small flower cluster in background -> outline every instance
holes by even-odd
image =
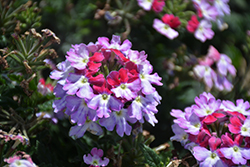
[[[195,75],[198,79],[202,79],[205,83],[209,90],[214,86],[217,89],[221,91],[225,90],[227,91],[231,91],[233,87],[233,85],[228,79],[236,76],[236,70],[234,66],[233,67],[231,59],[227,56],[227,55],[219,53],[213,46],[209,46],[208,53],[203,59],[199,60],[199,64],[194,67],[193,70]]]
[[[152,84],[158,85],[162,85],[161,80],[157,73],[152,74],[153,68],[149,61],[146,60],[147,56],[144,51],[131,50],[132,43],[126,39],[121,45],[120,37],[113,35],[112,39],[109,43],[109,39],[105,37],[99,37],[97,43],[82,44],[72,45],[72,47],[67,53],[66,60],[57,65],[57,70],[52,71],[50,78],[58,80],[54,92],[55,96],[59,98],[53,102],[54,113],[65,111],[66,114],[70,116],[71,122],[75,124],[70,130],[69,136],[82,137],[87,130],[93,134],[100,135],[103,133],[101,126],[105,127],[109,131],[113,131],[116,125],[116,131],[119,136],[130,135],[132,128],[129,122],[134,123],[137,121],[144,124],[144,119],[152,125],[158,122],[154,115],[158,112],[156,107],[160,102],[161,98]]]
[[[227,28],[227,24],[223,22],[223,17],[230,14],[230,9],[228,4],[229,0],[212,0],[214,1],[208,0],[192,0],[195,7],[197,11],[197,14],[192,16],[187,25],[187,30],[192,33],[194,33],[195,38],[199,39],[201,42],[205,42],[208,39],[212,39],[214,35],[214,33],[212,29],[212,22],[216,22],[220,30],[223,30]],[[198,22],[197,16],[201,19]]]
[[[204,42],[208,39],[212,39],[214,35],[212,28],[212,22],[217,22],[218,27],[221,31],[227,28],[227,24],[223,22],[223,17],[230,14],[230,9],[228,4],[229,0],[219,0],[221,1],[213,0],[194,0],[186,2],[181,2],[183,6],[181,9],[176,11],[173,7],[177,5],[173,2],[173,4],[169,2],[165,4],[165,0],[138,0],[138,5],[146,11],[153,10],[158,14],[163,11],[165,14],[161,18],[161,20],[155,18],[153,22],[153,27],[160,33],[168,38],[172,40],[177,37],[178,37],[179,33],[176,29],[182,24],[190,33],[194,33],[195,38],[196,38],[202,42]],[[184,14],[179,11],[184,10],[188,3],[192,3],[194,7],[196,15],[191,10],[188,14]],[[186,20],[191,18],[184,18],[183,15],[188,16],[192,12],[191,20],[187,22]],[[180,20],[181,17],[181,22]]]
[[[216,99],[212,94],[204,92],[195,98],[195,104],[190,107],[186,107],[184,111],[173,109],[170,114],[175,117],[174,124],[172,125],[172,129],[175,134],[171,139],[178,141],[187,149],[189,149],[201,166],[226,166],[245,165],[249,165],[250,155],[250,103],[241,99],[236,100],[236,104],[228,100],[224,100]]]

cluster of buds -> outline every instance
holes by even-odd
[[[130,135],[132,128],[128,122],[133,123],[137,121],[144,124],[144,119],[153,125],[158,122],[154,115],[158,112],[156,107],[160,102],[161,98],[152,84],[158,85],[162,85],[161,80],[157,73],[152,74],[153,68],[149,61],[146,60],[147,56],[144,51],[131,50],[132,45],[130,41],[126,39],[121,45],[120,37],[113,35],[112,39],[109,43],[109,39],[105,37],[99,37],[97,43],[81,44],[72,45],[72,47],[67,53],[66,60],[57,65],[57,70],[52,71],[50,77],[58,81],[54,91],[55,96],[59,98],[53,104],[54,112],[58,113],[63,111],[70,116],[71,122],[77,124],[70,129],[69,136],[82,137],[87,130],[94,134],[99,135],[103,134],[100,125],[111,131],[116,127],[116,131],[119,136]]]
[[[190,18],[192,19],[188,21],[187,29],[189,32],[194,33],[195,38],[199,39],[201,42],[205,42],[208,39],[212,39],[214,35],[214,33],[212,29],[212,22],[217,22],[218,27],[221,31],[227,28],[227,24],[223,22],[223,17],[230,14],[230,9],[228,4],[229,0],[212,0],[214,1],[208,0],[192,0],[197,12],[197,15],[194,15]],[[201,19],[198,22],[197,16]]]
[[[208,53],[203,59],[199,60],[199,64],[195,66],[193,70],[196,77],[203,80],[208,89],[211,89],[214,85],[217,90],[224,91],[222,90],[231,91],[233,87],[233,86],[228,79],[230,76],[233,77],[236,75],[236,70],[232,63],[231,59],[226,55],[224,54],[220,54],[213,46],[209,46]]]
[[[212,94],[204,92],[200,96],[195,98],[195,104],[190,107],[185,108],[184,112],[174,109],[170,112],[172,116],[176,117],[172,126],[172,129],[176,136],[171,137],[171,140],[179,141],[185,148],[190,150],[201,166],[226,166],[249,165],[250,155],[250,103],[241,99],[236,100],[236,104],[230,101],[216,99]]]

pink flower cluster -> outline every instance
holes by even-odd
[[[212,46],[210,46],[208,50],[208,54],[201,60],[199,60],[199,64],[194,67],[193,70],[196,77],[203,80],[208,88],[211,89],[214,85],[216,89],[220,90],[220,91],[224,90],[229,91],[233,88],[232,82],[231,84],[228,79],[231,76],[232,77],[236,75],[236,70],[232,63],[231,59],[226,55],[225,54],[221,54]]]
[[[5,162],[9,164],[6,166],[11,167],[37,167],[35,163],[32,160],[30,156],[31,155],[29,155],[24,152],[19,151],[15,153],[15,155],[7,159],[4,159]]]
[[[190,150],[200,165],[208,167],[219,166],[221,167],[226,166],[250,165],[250,103],[241,99],[236,100],[236,104],[230,101],[217,99],[211,94],[205,92],[195,98],[195,104],[190,107],[185,108],[184,112],[175,108],[171,111],[171,115],[175,117],[174,124],[172,125],[172,129],[175,134],[171,139],[181,142],[184,147]]]
[[[137,121],[143,123],[144,119],[153,125],[158,122],[154,115],[158,112],[156,107],[160,102],[161,98],[152,84],[158,85],[162,85],[161,80],[157,73],[152,74],[153,68],[149,61],[146,60],[147,56],[144,51],[131,50],[132,45],[130,41],[126,39],[122,44],[119,36],[113,35],[111,42],[107,37],[99,37],[96,43],[83,44],[72,45],[72,47],[67,53],[65,61],[58,64],[56,70],[52,71],[50,78],[58,80],[54,93],[58,99],[53,102],[54,112],[60,112],[65,111],[66,114],[70,116],[71,122],[75,124],[69,132],[70,136],[82,137],[87,130],[94,134],[99,135],[103,134],[100,125],[111,131],[116,127],[116,132],[121,136],[125,135],[130,135],[132,127],[129,123],[134,123]]]
[[[201,41],[204,42],[208,39],[212,39],[214,35],[211,22],[217,22],[219,29],[222,30],[226,28],[227,24],[223,23],[222,18],[225,15],[229,15],[230,13],[230,9],[228,4],[229,0],[192,0],[195,7],[197,11],[197,14],[200,19],[200,21],[198,21],[197,16],[193,15],[189,21],[188,20],[187,30],[192,33],[194,33],[194,36]]]

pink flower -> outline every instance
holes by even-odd
[[[154,19],[153,26],[157,31],[168,38],[172,40],[172,39],[176,38],[179,34],[178,32],[173,29],[167,24],[166,24],[160,20],[158,19]]]
[[[195,32],[199,25],[199,21],[197,19],[196,15],[192,15],[191,18],[191,20],[189,20],[186,28],[187,28],[187,29],[190,33],[194,33]]]
[[[166,14],[162,17],[162,21],[166,24],[167,24],[172,28],[177,28],[181,23],[178,17],[176,17],[172,14]]]
[[[162,11],[164,6],[165,6],[165,0],[154,0],[152,5],[152,9],[156,12],[158,13]]]
[[[219,56],[221,55],[216,48],[211,45],[210,44],[208,51],[207,57],[211,58],[215,63],[217,61],[220,60],[221,57]]]
[[[91,150],[91,154],[86,155],[88,156],[84,155],[83,158],[84,162],[87,164],[91,165],[91,167],[98,167],[102,166],[103,167],[108,165],[109,161],[109,159],[105,157],[104,158],[102,161],[103,151],[102,149],[98,149],[95,147]]]
[[[248,118],[244,120],[240,120],[238,117],[234,116],[235,117],[231,117],[230,120],[231,124],[228,125],[229,129],[230,132],[234,134],[242,134],[240,135],[245,136],[250,137],[250,117],[248,117]]]

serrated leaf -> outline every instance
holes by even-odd
[[[141,150],[143,153],[145,158],[145,162],[151,167],[163,167],[164,164],[163,163],[160,158],[156,153],[156,152],[149,147],[143,144],[140,145]]]

